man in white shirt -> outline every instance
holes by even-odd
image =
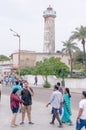
[[[79,104],[79,111],[76,124],[76,130],[81,130],[83,126],[84,127],[85,127],[86,130],[86,91],[83,91],[82,94],[82,99]]]
[[[60,119],[58,111],[61,106],[62,100],[62,96],[61,91],[60,93],[58,89],[60,88],[56,85],[54,87],[54,91],[51,96],[50,101],[46,106],[49,107],[47,106],[51,104],[54,110],[53,117],[52,118],[52,122],[51,120],[50,124],[54,124],[55,117],[57,119],[59,123],[59,127],[62,127],[62,123]]]
[[[1,102],[1,97],[2,85],[1,80],[0,82],[0,100]]]

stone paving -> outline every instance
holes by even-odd
[[[61,130],[59,129],[68,130],[66,129],[71,130],[75,130],[75,124],[78,110],[76,111],[73,110],[72,118],[73,122],[74,125],[72,126],[68,126],[68,124],[64,124],[63,128],[58,128],[58,124],[57,120],[56,120],[54,125],[50,125],[49,123],[51,120],[52,115],[51,114],[51,107],[46,108],[46,104],[42,102],[39,102],[33,101],[32,110],[32,121],[36,124],[32,125],[29,125],[27,119],[27,114],[25,120],[25,124],[21,126],[22,125],[19,125],[21,121],[21,113],[18,113],[17,120],[17,122],[16,122],[19,126],[15,128],[14,129],[21,130],[25,129],[26,130],[58,130],[56,129]],[[12,115],[10,108],[10,100],[9,102],[10,97],[6,95],[2,95],[2,99],[0,103],[0,130],[12,130],[13,128],[10,127],[10,122]],[[69,88],[72,90],[70,91],[76,93],[80,93],[83,91],[81,90],[86,90],[84,89],[79,88],[79,89],[74,88]],[[41,87],[39,84],[37,87]],[[30,85],[33,87],[34,87],[34,85]],[[82,130],[84,130],[83,128]]]
[[[54,125],[50,125],[49,123],[51,120],[52,115],[51,115],[50,111],[51,113],[51,107],[46,108],[46,104],[34,101],[33,100],[32,113],[32,121],[36,124],[32,125],[29,125],[27,119],[27,114],[25,120],[25,124],[23,125],[19,125],[19,126],[15,128],[11,128],[10,126],[10,122],[12,115],[10,108],[9,100],[9,96],[2,95],[2,100],[0,104],[0,130],[11,130],[13,129],[22,130],[26,129],[24,130],[58,130],[56,129],[61,130],[59,129],[68,130],[66,129],[71,130],[75,130],[75,120],[77,115],[77,112],[75,111],[73,111],[73,115],[72,117],[73,123],[74,125],[72,126],[68,126],[66,123],[63,128],[58,128],[58,124],[57,120],[56,120]],[[17,120],[16,124],[17,123],[18,125],[21,121],[21,113],[18,113]]]

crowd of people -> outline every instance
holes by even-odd
[[[71,108],[71,96],[69,88],[64,88],[64,91],[60,85],[60,83],[57,83],[57,85],[54,85],[53,94],[52,92],[51,97],[49,103],[45,106],[49,107],[47,106],[51,104],[52,105],[52,109],[51,113],[53,114],[52,118],[52,122],[51,120],[50,124],[54,124],[55,118],[57,119],[59,123],[59,127],[62,128],[63,128],[63,124],[67,123],[67,124],[71,126],[72,124],[73,126],[73,123],[71,117],[72,113]],[[82,98],[79,104],[79,110],[78,115],[76,119],[76,130],[81,130],[84,126],[86,130],[86,91],[83,91],[82,94]],[[63,113],[62,111],[63,109]]]
[[[29,87],[29,83],[27,81],[23,81],[22,86],[19,86],[22,84],[18,81],[16,81],[16,83],[12,88],[12,92],[10,96],[10,103],[11,109],[13,114],[11,122],[11,127],[16,127],[17,126],[16,121],[16,119],[19,108],[19,106],[22,114],[22,119],[20,123],[20,125],[23,125],[24,124],[25,112],[27,112],[28,122],[30,124],[34,124],[31,120],[31,109],[32,101],[32,97],[34,94],[33,89]],[[19,105],[20,104],[22,105]]]
[[[34,94],[33,90],[29,85],[29,84],[26,80],[20,81],[22,80],[16,80],[14,83],[14,84],[11,89],[10,100],[10,104],[11,110],[13,115],[11,121],[11,127],[17,127],[16,120],[19,109],[21,112],[21,120],[20,125],[22,125],[24,124],[25,116],[25,112],[27,112],[28,123],[32,125],[35,124],[32,122],[31,115],[32,97]],[[60,84],[60,82],[58,82],[58,83],[54,85],[52,94],[51,94],[49,102],[46,105],[47,108],[50,104],[52,106],[52,110],[51,111],[52,115],[52,119],[50,123],[50,124],[54,124],[56,118],[59,124],[59,128],[63,128],[63,124],[73,125],[73,122],[71,118],[72,113],[71,106],[71,96],[69,88],[65,88],[63,89]],[[86,130],[86,91],[83,91],[82,94],[82,98],[79,104],[79,111],[76,120],[76,130],[81,130],[84,126]],[[1,91],[2,85],[0,81],[0,83],[0,100],[1,98]]]

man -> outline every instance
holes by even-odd
[[[60,87],[60,82],[57,82],[58,89],[62,94],[63,96],[63,90],[61,86]],[[60,117],[62,114],[62,107],[60,107],[58,111],[59,111]],[[53,114],[54,110],[52,106],[52,109],[51,114]]]
[[[60,82],[57,82],[57,86],[59,87],[59,91],[63,94],[63,90],[60,84]]]
[[[0,80],[0,102],[1,100],[1,96],[2,88],[2,84]]]
[[[35,75],[34,79],[35,80],[34,85],[38,86],[37,85],[38,79],[36,74],[36,76]]]
[[[28,82],[25,82],[24,85],[24,87],[22,91],[21,92],[21,97],[24,102],[22,105],[21,111],[22,113],[22,122],[19,124],[22,125],[24,124],[25,115],[25,111],[27,111],[28,123],[30,124],[34,124],[31,120],[31,109],[32,101],[32,97],[34,94],[33,90],[29,87]]]
[[[54,110],[54,112],[52,118],[52,122],[51,120],[50,124],[54,124],[55,117],[57,119],[59,123],[59,127],[62,127],[62,123],[60,119],[58,111],[61,106],[62,100],[62,95],[60,91],[59,93],[59,90],[57,89],[59,89],[57,85],[54,86],[54,91],[51,96],[50,102],[45,106],[49,107],[47,106],[51,104]]]
[[[76,130],[81,130],[83,126],[84,127],[85,127],[86,130],[86,91],[83,91],[82,94],[82,99],[79,104],[79,110],[76,123]]]

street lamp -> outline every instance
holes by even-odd
[[[15,36],[19,38],[19,48],[18,61],[18,65],[19,77],[20,79],[20,51],[21,39],[20,35],[12,29],[9,30],[11,31],[15,34],[12,36]]]

